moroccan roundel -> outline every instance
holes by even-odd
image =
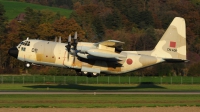
[[[130,65],[133,63],[133,60],[129,58],[129,59],[126,60],[127,64]]]

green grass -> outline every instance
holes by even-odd
[[[5,76],[0,76],[0,90],[14,90],[21,91],[25,90],[34,91],[46,91],[48,88],[48,91],[200,91],[200,86],[199,88],[200,81],[200,77],[137,77],[131,76],[133,77],[125,76],[102,76],[89,78],[85,76],[38,76],[40,75],[32,76],[18,76],[20,75],[12,76],[7,75]]]
[[[195,84],[193,85],[189,85],[171,84],[173,85],[165,84],[161,84],[163,85],[157,84],[159,85],[153,84],[114,84],[0,84],[0,91],[96,91],[94,92],[103,91],[129,91],[133,92],[142,91],[180,91],[200,91],[200,89],[199,85]]]
[[[57,13],[58,12],[62,15],[68,17],[69,17],[72,11],[72,10],[65,9],[53,7],[44,6],[35,4],[20,2],[12,1],[4,0],[0,0],[0,3],[4,5],[4,9],[6,10],[6,15],[8,18],[8,20],[11,20],[18,16],[19,14],[25,12],[25,10],[28,6],[29,7],[36,10],[49,10]]]
[[[116,107],[120,108],[135,107],[154,107],[159,106],[163,107],[170,106],[199,106],[200,104],[200,95],[0,95],[0,107],[12,107],[33,108],[43,107],[50,108],[54,107],[65,108],[65,107],[72,108],[109,108]]]
[[[163,84],[155,83],[161,79],[158,77],[131,77],[132,81],[136,81],[138,83],[130,84],[126,82],[129,77],[124,77],[114,76],[93,78],[70,76],[0,76],[0,83],[2,82],[2,78],[7,84],[0,84],[0,91],[62,91],[79,91],[77,92],[86,91],[96,92],[101,91],[132,91],[130,92],[139,91],[196,91],[200,91],[199,84],[173,84],[169,83]],[[0,95],[0,108],[6,107],[7,108],[13,107],[30,108],[51,108],[55,107],[60,108],[111,108],[115,107],[119,108],[138,107],[154,107],[161,106],[159,107],[178,106],[200,106],[200,95],[101,95],[95,94],[97,95]],[[175,81],[179,81],[181,77],[172,77]],[[191,79],[191,77],[182,77],[182,79]],[[171,77],[165,77],[167,79],[171,79]],[[192,79],[195,80],[200,77],[197,77]],[[108,78],[110,83],[107,82]],[[86,84],[87,81],[90,84]],[[24,84],[22,83],[24,79]],[[98,80],[100,82],[97,84]],[[107,84],[100,84],[105,83]]]
[[[103,76],[93,77],[89,78],[85,76],[52,76],[34,75],[29,76],[13,75],[7,75],[5,76],[1,75],[0,78],[0,83],[4,84],[7,83],[13,84],[11,83],[18,84],[44,84],[48,83],[53,84],[200,84],[200,77],[183,77],[179,76],[169,77],[145,77],[127,76]]]

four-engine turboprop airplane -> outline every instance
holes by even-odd
[[[59,67],[70,68],[75,69],[78,74],[81,75],[96,76],[101,73],[112,74],[119,74],[128,72],[160,63],[165,62],[183,62],[187,61],[186,54],[186,29],[185,20],[177,16],[172,22],[158,43],[153,50],[149,51],[122,51],[122,45],[125,43],[115,40],[109,40],[97,43],[79,42],[77,40],[77,32],[75,32],[73,39],[69,34],[68,43],[61,43],[61,40],[57,41],[49,41],[33,39],[27,39],[23,41],[17,46],[13,48],[9,49],[8,54],[20,60],[25,62],[27,67],[30,67],[31,64],[44,65],[54,66]]]

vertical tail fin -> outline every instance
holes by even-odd
[[[167,59],[178,60],[187,60],[186,57],[186,27],[184,18],[176,17],[175,17],[173,21],[171,23],[166,31],[150,55],[163,58],[167,60]]]

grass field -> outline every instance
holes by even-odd
[[[2,83],[2,77],[3,77],[3,81],[7,81],[7,83],[0,84],[0,91],[39,91],[70,91],[79,92],[88,91],[92,92],[107,91],[117,91],[121,92],[124,91],[128,91],[132,92],[136,91],[186,91],[184,92],[193,91],[200,91],[199,84],[173,84],[169,83],[163,84],[156,84],[158,78],[152,77],[131,77],[131,79],[137,79],[141,83],[128,83],[130,78],[126,77],[113,76],[108,78],[108,76],[104,77],[94,78],[81,77],[71,76],[34,76],[36,77],[31,76],[0,76],[0,80]],[[158,107],[181,106],[200,106],[200,95],[108,95],[101,95],[97,94],[89,95],[62,95],[64,94],[56,95],[38,95],[31,94],[27,95],[0,95],[0,108],[6,107],[7,108],[15,107],[28,108],[89,108],[115,108],[144,107],[155,107],[160,106]],[[166,78],[169,79],[174,79],[174,81],[178,80],[179,81],[181,77]],[[187,79],[182,77],[182,81]],[[82,84],[87,82],[92,84]],[[102,81],[107,84],[101,84]],[[198,79],[199,78],[193,78],[193,80]],[[109,84],[106,80],[109,79]],[[191,80],[191,77],[187,78]],[[24,78],[24,84],[22,82]],[[72,83],[66,83],[70,81]],[[37,82],[37,78],[39,81]],[[35,81],[35,83],[32,82]]]
[[[199,82],[200,84],[200,77],[148,77],[144,77],[116,76],[103,76],[90,78],[83,76],[29,76],[8,76],[10,75],[5,76],[1,75],[3,76],[0,76],[0,90],[17,90],[22,91],[26,90],[31,91],[46,91],[48,87],[49,92],[50,91],[94,91],[92,90],[99,91],[151,91],[200,91]]]
[[[89,78],[85,76],[54,76],[36,75],[23,75],[25,76],[19,75],[1,75],[0,78],[0,83],[3,84],[139,84],[143,83],[152,84],[200,84],[200,77],[183,77],[179,76],[169,77],[146,77],[128,76],[103,76],[93,77]]]
[[[86,95],[82,94],[76,95],[65,95],[61,94],[53,95],[48,94],[42,95],[28,94],[30,95],[8,95],[0,95],[0,108],[15,108],[19,107],[24,108],[118,108],[141,107],[155,107],[184,106],[200,106],[200,95],[110,95],[104,95],[94,94]],[[96,92],[101,91],[154,91],[200,91],[199,85],[191,84],[187,85],[173,84],[164,84],[160,85],[152,84],[113,84],[69,84],[64,85],[48,84],[33,84],[35,85],[29,84],[0,84],[0,92],[3,91],[58,91],[75,91],[79,92],[86,91]]]
[[[0,84],[0,91],[90,91],[94,92],[103,91],[128,91],[132,92],[143,91],[181,91],[200,91],[200,89],[199,85],[196,84],[192,85],[186,85],[174,84],[170,85],[166,84],[159,85],[161,84]]]
[[[29,7],[36,10],[49,10],[57,13],[58,12],[62,15],[68,17],[69,17],[72,11],[72,10],[63,9],[61,8],[51,7],[45,6],[34,4],[27,3],[21,2],[12,1],[4,0],[0,0],[0,3],[4,5],[4,9],[6,10],[6,16],[7,16],[9,20],[11,20],[18,16],[21,13],[25,12],[24,8],[25,10],[28,6]]]
[[[4,107],[8,108],[12,107],[33,108],[45,107],[46,108],[55,108],[53,107],[60,108],[66,108],[64,107],[71,108],[109,108],[107,107],[112,108],[118,107],[117,108],[140,107],[155,107],[159,106],[163,107],[174,106],[200,106],[200,95],[0,95],[0,108]]]

